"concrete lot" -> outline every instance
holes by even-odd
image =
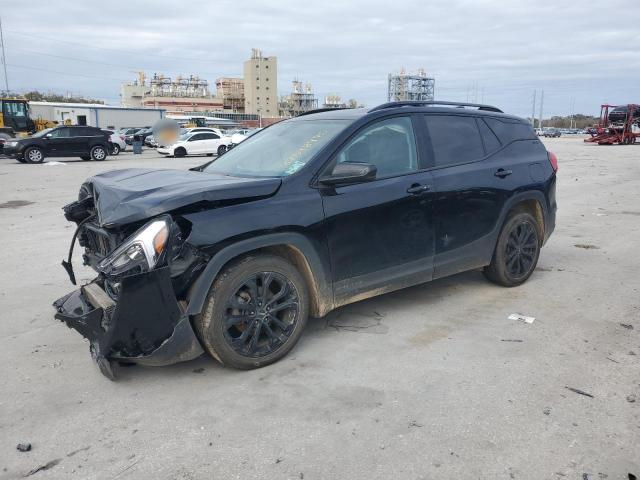
[[[545,140],[560,159],[557,230],[543,250],[537,271],[524,286],[508,290],[488,283],[479,272],[471,272],[369,300],[337,310],[324,319],[311,321],[298,346],[280,363],[251,372],[227,370],[208,357],[168,368],[124,368],[117,383],[103,378],[92,363],[85,340],[53,319],[52,301],[73,289],[59,263],[66,254],[74,228],[64,220],[60,207],[74,199],[84,178],[107,169],[133,167],[188,167],[205,162],[206,158],[164,159],[150,152],[136,158],[128,152],[102,163],[63,158],[64,166],[26,165],[0,158],[0,418],[0,479],[18,478],[43,465],[33,478],[122,479],[209,479],[213,478],[324,479],[453,479],[628,479],[628,473],[640,476],[640,199],[640,146],[586,146],[578,137]],[[537,317],[533,325],[507,319],[514,312]],[[24,454],[15,450],[18,442],[32,442],[33,450]],[[565,387],[580,389],[594,397],[577,394]],[[92,271],[83,270],[80,276],[89,280]]]

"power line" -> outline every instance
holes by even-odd
[[[112,80],[120,82],[123,80],[121,79],[111,78],[102,76],[73,73],[62,72],[58,71],[41,68],[21,65],[11,64],[5,64],[8,66],[14,68],[19,68],[40,71],[75,77],[79,77],[92,78]]]
[[[81,46],[87,48],[108,51],[129,55],[137,55],[141,52],[137,52],[114,49],[106,47],[100,47],[92,45],[88,45],[84,44],[80,45],[76,42],[67,41],[35,34],[27,34],[13,30],[6,30],[12,34],[19,35],[31,38],[38,38],[52,42],[72,45],[76,47]],[[199,62],[211,64],[213,60],[207,60],[189,57],[163,55],[144,52],[144,56],[150,56],[175,60],[183,60]]]
[[[14,50],[31,54],[79,62],[89,63],[121,68],[125,68],[129,70],[136,71],[140,69],[139,65],[136,67],[128,65],[118,64],[95,60],[86,59],[61,55],[39,52],[31,50],[19,48],[14,48]],[[172,71],[167,71],[161,68],[147,68],[144,70],[154,70],[160,72],[171,74],[180,75],[180,72]],[[231,76],[229,75],[220,75],[222,74],[215,75],[210,72],[200,72],[199,70],[198,74],[203,76],[220,77]]]

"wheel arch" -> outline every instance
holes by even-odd
[[[302,234],[293,232],[284,232],[280,233],[269,234],[240,241],[222,249],[210,260],[204,270],[196,280],[189,292],[188,298],[187,315],[197,315],[203,310],[206,298],[211,286],[220,272],[230,263],[245,255],[260,253],[270,253],[283,257],[294,265],[302,275],[307,285],[310,298],[309,312],[312,317],[322,317],[333,309],[333,295],[329,273],[323,264],[320,256],[310,240]]]
[[[498,235],[504,224],[510,215],[515,212],[523,211],[532,214],[539,224],[541,229],[541,235],[540,242],[543,243],[546,236],[548,217],[545,198],[542,192],[536,190],[524,192],[512,196],[504,206],[498,226],[497,233]]]

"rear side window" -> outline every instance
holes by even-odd
[[[217,139],[220,137],[214,133],[210,132],[206,132],[208,133],[203,133],[199,134],[199,139],[202,140]]]
[[[497,137],[491,129],[487,125],[482,119],[478,119],[478,126],[484,143],[485,149],[487,154],[490,154],[498,150],[501,146],[501,145]]]
[[[479,160],[485,156],[482,142],[475,118],[455,115],[426,115],[425,117],[434,153],[436,166],[443,166],[464,163]]]
[[[498,119],[488,117],[484,119],[503,145],[505,145],[513,141],[517,140],[536,139],[537,137],[531,125],[517,122],[508,122]]]

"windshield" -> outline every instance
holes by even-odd
[[[48,133],[49,133],[54,129],[52,128],[49,128],[42,130],[32,135],[32,138],[39,138],[43,137]]]
[[[301,120],[297,121],[284,121],[267,128],[258,135],[251,136],[227,152],[203,170],[206,172],[238,176],[281,177],[290,175],[297,172],[308,163],[310,159],[352,121],[346,120]]]

